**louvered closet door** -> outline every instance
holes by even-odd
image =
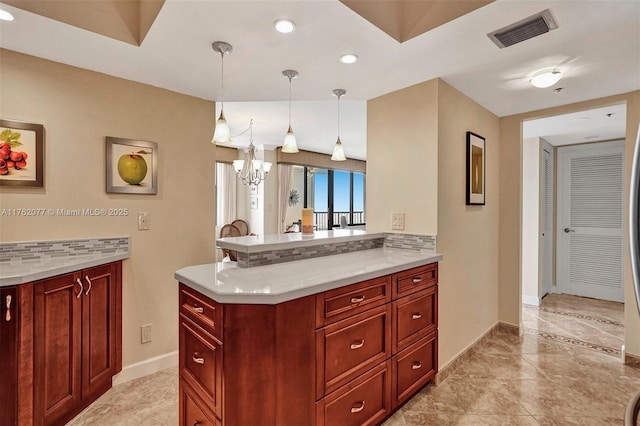
[[[564,293],[622,302],[623,298],[623,223],[624,198],[624,141],[611,142],[558,148],[558,162],[560,182],[558,189],[558,227],[557,231],[558,253],[558,278],[559,290]]]

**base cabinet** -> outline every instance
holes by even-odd
[[[437,263],[427,265],[276,305],[221,304],[181,283],[179,287],[180,369],[180,425],[187,426],[207,424],[233,426],[264,425],[282,426],[315,425],[379,425],[419,390],[434,379],[437,369]]]
[[[0,386],[0,419],[2,419],[2,424],[13,425],[18,425],[18,396],[16,391],[18,387],[18,359],[17,342],[19,326],[18,319],[18,310],[17,287],[8,287],[0,288],[0,379],[7,385]]]
[[[9,314],[14,322],[12,336],[5,331],[5,324],[0,326],[1,340],[0,351],[2,359],[0,371],[13,363],[13,375],[2,376],[18,381],[10,388],[4,380],[0,385],[0,397],[7,393],[17,400],[9,406],[1,405],[9,414],[1,413],[2,425],[63,425],[110,388],[112,377],[121,370],[121,336],[122,332],[121,289],[121,262],[116,262],[13,287],[16,293],[13,297],[15,311],[2,310],[4,322]],[[11,289],[2,288],[2,295],[6,305],[5,292]]]

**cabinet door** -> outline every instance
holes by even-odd
[[[81,322],[83,294],[80,283],[80,273],[63,275],[35,283],[34,339],[35,343],[34,382],[34,409],[35,423],[50,424],[58,420],[81,401]]]
[[[2,424],[11,425],[17,425],[17,405],[18,383],[17,350],[18,312],[17,308],[18,304],[16,287],[0,288],[0,402],[0,419],[2,419]]]
[[[97,391],[103,391],[111,387],[111,378],[116,372],[115,365],[116,343],[116,275],[115,264],[108,264],[81,271],[81,279],[84,289],[81,299],[82,303],[82,392],[83,399]]]

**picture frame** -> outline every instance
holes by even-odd
[[[486,156],[485,154],[486,142],[485,138],[470,131],[466,131],[466,138],[466,205],[485,205],[486,197]]]
[[[34,124],[17,121],[0,119],[0,185],[7,186],[34,187],[44,187],[44,126],[40,124]]]
[[[153,142],[106,136],[106,193],[146,194],[152,195],[157,194],[158,144]]]

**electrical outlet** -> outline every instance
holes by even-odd
[[[150,226],[150,213],[148,212],[139,212],[138,215],[138,230],[149,230]]]
[[[404,213],[392,213],[391,216],[392,226],[392,230],[404,230]]]
[[[152,324],[141,325],[141,343],[143,344],[151,342],[152,338]]]

